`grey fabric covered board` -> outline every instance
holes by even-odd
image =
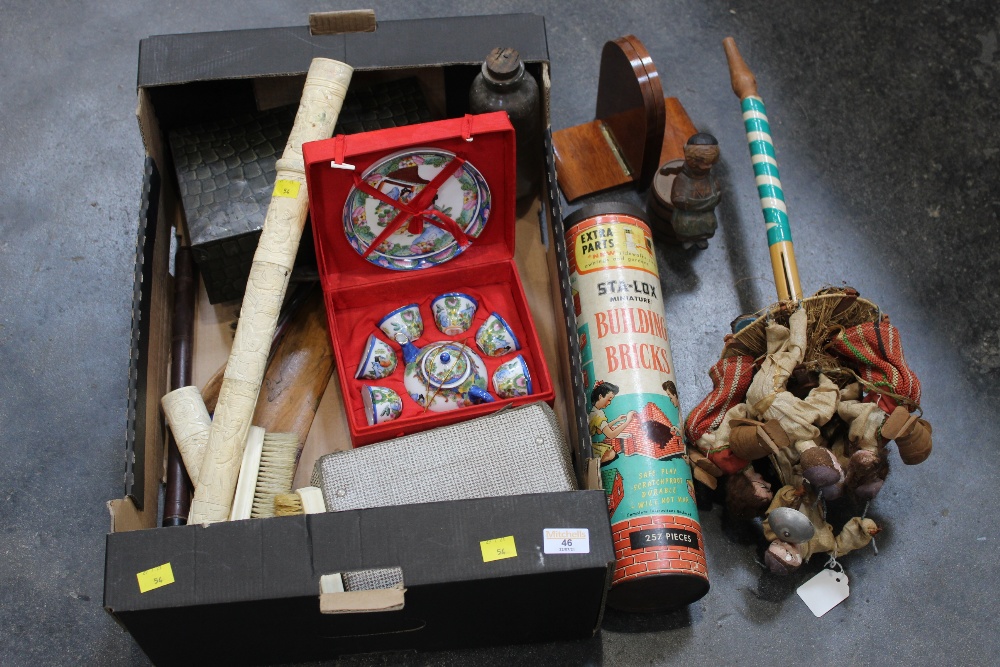
[[[492,415],[351,450],[325,455],[316,462],[311,483],[322,489],[328,512],[405,504],[573,490],[575,486],[568,445],[551,408],[542,402],[516,409],[505,410]]]

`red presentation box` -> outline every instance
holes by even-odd
[[[505,112],[497,112],[350,135],[305,144],[303,148],[316,253],[339,378],[353,445],[360,446],[489,414],[507,406],[554,400],[554,389],[514,261],[515,229],[515,133]],[[362,257],[351,244],[345,231],[345,206],[353,188],[370,167],[399,152],[416,149],[439,149],[460,157],[479,171],[490,191],[490,214],[480,233],[463,252],[442,263],[422,269],[398,270],[379,266]],[[412,303],[419,304],[424,334],[413,343],[419,348],[438,341],[449,340],[464,343],[484,361],[487,371],[487,387],[496,400],[443,412],[428,411],[410,397],[403,384],[405,362],[399,345],[379,330],[378,324],[389,312]],[[456,336],[447,336],[436,328],[429,305],[436,296],[457,291],[474,297],[479,305],[470,329]],[[484,354],[476,345],[475,334],[492,311],[501,314],[520,343],[520,349],[495,358]],[[390,376],[376,380],[354,378],[370,333],[391,344],[398,357],[398,366]],[[491,380],[494,370],[520,353],[529,368],[532,394],[505,400],[494,393]],[[392,388],[402,398],[403,410],[395,420],[368,425],[361,393],[365,384]]]

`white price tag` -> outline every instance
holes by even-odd
[[[589,537],[589,529],[565,528],[546,528],[543,532],[544,554],[565,554],[576,553],[585,554],[590,552]]]
[[[825,569],[797,589],[797,593],[816,617],[821,617],[844,600],[849,596],[849,581],[846,572],[829,569]]]

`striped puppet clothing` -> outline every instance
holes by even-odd
[[[754,358],[747,355],[733,355],[721,359],[709,369],[709,375],[713,383],[713,389],[689,414],[685,424],[685,430],[689,443],[694,444],[706,433],[718,428],[728,410],[734,406],[744,401],[755,371]]]
[[[830,350],[842,359],[845,365],[853,369],[861,379],[877,392],[880,389],[902,396],[919,407],[921,388],[919,380],[907,364],[904,357],[898,330],[889,321],[885,315],[878,323],[869,322],[848,328],[840,332],[831,343]]]

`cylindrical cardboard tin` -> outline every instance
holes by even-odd
[[[583,207],[565,220],[567,250],[589,413],[589,428],[595,456],[601,459],[601,475],[610,513],[617,565],[607,603],[614,608],[630,611],[658,611],[684,606],[702,597],[710,587],[690,468],[684,457],[685,447],[660,283],[650,228],[642,211],[625,203],[602,203]]]

